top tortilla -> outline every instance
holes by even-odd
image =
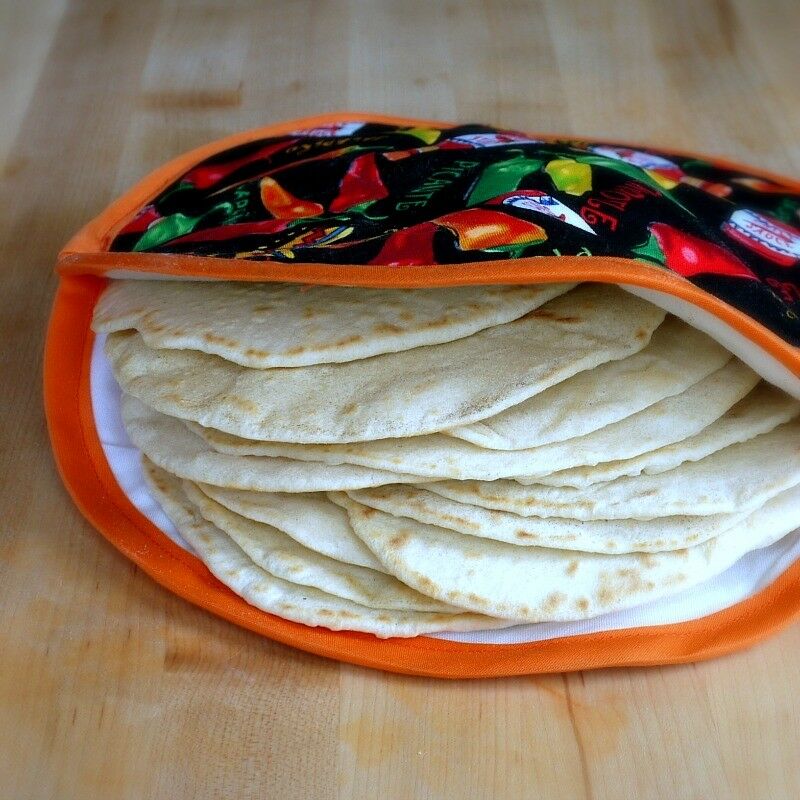
[[[251,368],[293,367],[351,361],[376,355],[452,341],[515,319],[572,288],[571,284],[453,287],[429,289],[381,289],[272,283],[142,280],[112,280],[95,308],[93,328],[102,333],[136,329],[150,348],[199,350]]]
[[[156,350],[147,346],[140,334],[127,331],[109,334],[105,348],[117,380],[124,390],[162,413],[253,440],[305,443],[341,443],[413,436],[438,431],[489,417],[582,371],[614,359],[623,358],[644,348],[666,312],[614,286],[587,283],[521,318],[456,341],[339,364],[328,364],[292,369],[253,370],[208,354],[185,350]]]

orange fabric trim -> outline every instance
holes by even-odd
[[[381,640],[369,635],[306,627],[257,610],[214,578],[199,560],[172,542],[134,507],[116,483],[97,437],[91,406],[89,373],[93,336],[90,327],[92,311],[106,281],[94,276],[72,276],[63,278],[53,307],[46,345],[44,377],[45,407],[51,439],[61,477],[82,513],[106,539],[161,585],[196,605],[249,630],[306,651],[355,664],[406,674],[447,678],[477,678],[568,671],[620,666],[643,666],[704,660],[750,646],[800,617],[800,562],[794,564],[769,587],[731,608],[691,622],[598,633],[517,645],[480,645],[449,642],[426,637]]]
[[[143,260],[144,254],[98,252],[64,256],[59,267],[63,276],[90,275],[103,276],[112,271],[148,272],[147,263],[157,263],[158,274],[244,281],[284,281],[317,284],[404,288],[483,284],[568,282],[577,280],[624,284],[655,290],[681,298],[709,312],[755,343],[795,374],[800,376],[800,349],[789,344],[752,318],[672,272],[634,260],[615,257],[544,256],[466,264],[392,267],[382,266],[334,265],[310,263],[259,262],[180,255],[151,255]]]

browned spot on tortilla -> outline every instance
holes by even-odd
[[[359,580],[352,575],[345,573],[341,577],[344,581],[346,583],[357,590],[360,589],[361,584]]]
[[[258,406],[254,403],[234,395],[229,395],[226,399],[233,405],[243,410],[254,413],[258,411]]]
[[[528,540],[539,540],[539,535],[537,534],[531,533],[522,529],[518,529],[515,533],[515,537],[519,539]]]
[[[567,575],[575,575],[579,566],[579,562],[576,560],[571,560],[567,566],[565,571]]]
[[[373,328],[373,332],[377,334],[398,334],[402,333],[404,329],[399,326],[389,323],[378,323]]]
[[[342,408],[341,413],[344,414],[350,414],[354,412],[358,407],[358,403],[352,402],[347,404]]]
[[[307,349],[303,346],[296,346],[286,350],[286,355],[299,355],[305,352]]]
[[[359,335],[353,335],[339,340],[334,343],[333,347],[344,347],[344,346],[357,343],[363,340],[363,337]]]
[[[470,602],[481,607],[485,608],[487,604],[485,599],[474,593],[468,593],[467,598]]]
[[[534,498],[533,499],[525,500],[520,499],[515,502],[515,506],[526,508],[544,508],[550,512],[554,516],[559,516],[555,512],[562,509],[579,508],[584,508],[588,510],[592,510],[594,506],[594,502],[590,500],[584,500],[572,499],[567,502],[561,502],[547,501],[542,503],[538,499]],[[477,489],[473,492],[482,498],[496,502],[506,502],[506,498],[501,495],[491,495],[483,489]],[[576,538],[573,534],[569,536]]]
[[[651,587],[643,579],[641,574],[638,570],[629,568],[622,568],[612,572],[604,572],[600,574],[599,586],[596,593],[596,597],[599,604],[606,607],[620,602],[633,595],[641,592]]]
[[[308,319],[313,318],[316,314],[316,310],[312,307],[308,306],[303,309],[303,318]]]
[[[552,592],[547,597],[542,604],[541,607],[542,612],[547,615],[553,614],[566,600],[566,595],[560,592]]]
[[[431,594],[435,592],[438,588],[435,583],[425,576],[418,576],[418,580],[419,586],[420,591],[426,594]]]
[[[207,342],[213,344],[222,344],[229,347],[236,347],[238,343],[231,339],[214,334],[213,332],[208,331],[203,333],[203,339]]]
[[[264,358],[270,356],[268,351],[250,347],[245,350],[245,355],[249,357]]]
[[[414,318],[414,314],[409,311],[405,310],[400,312],[399,312],[398,316],[401,320],[406,321],[412,321]]]
[[[580,598],[575,601],[575,606],[579,611],[584,612],[588,611],[589,605],[589,601],[585,598]]]
[[[146,325],[146,329],[151,332],[156,333],[160,332],[166,329],[166,326],[161,324],[155,323],[149,323]]]
[[[398,549],[403,547],[407,542],[409,538],[409,534],[405,532],[402,532],[391,537],[389,541],[389,547],[392,549]]]
[[[479,525],[459,516],[452,514],[439,512],[436,516],[438,520],[446,521],[458,524],[466,528],[473,530],[479,529]],[[420,511],[425,511],[426,507],[424,503],[419,501],[410,500],[409,505],[413,508]],[[395,462],[399,463],[400,459]]]
[[[642,340],[648,337],[648,331],[644,329],[638,329],[635,334],[635,338]]]
[[[428,329],[434,329],[442,327],[448,324],[452,321],[452,317],[448,315],[445,315],[440,318],[435,320],[430,320],[424,323],[421,327]]]
[[[652,554],[648,553],[638,553],[637,555],[638,559],[643,566],[647,568],[652,568],[656,566],[657,562],[655,558]]]
[[[263,305],[257,305],[252,307],[252,311],[256,313],[270,311],[274,310],[274,305],[267,304]]]
[[[370,517],[377,513],[376,509],[369,507],[365,506],[359,509],[360,514],[364,517]]]

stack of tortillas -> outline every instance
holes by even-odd
[[[467,287],[403,290],[269,284],[113,280],[95,310],[94,329],[107,335],[105,350],[123,394],[123,419],[132,443],[140,450],[151,489],[184,538],[219,579],[253,605],[301,623],[397,636],[587,618],[673,594],[718,575],[747,553],[777,541],[800,525],[800,407],[706,335],[619,287],[601,284]]]

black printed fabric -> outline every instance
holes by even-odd
[[[475,124],[445,129],[345,122],[255,141],[226,150],[194,166],[146,206],[116,235],[112,251],[178,254],[257,261],[393,266],[458,264],[546,256],[614,256],[645,261],[673,271],[764,324],[791,344],[800,345],[800,192],[790,186],[700,159],[606,143],[540,139]]]

